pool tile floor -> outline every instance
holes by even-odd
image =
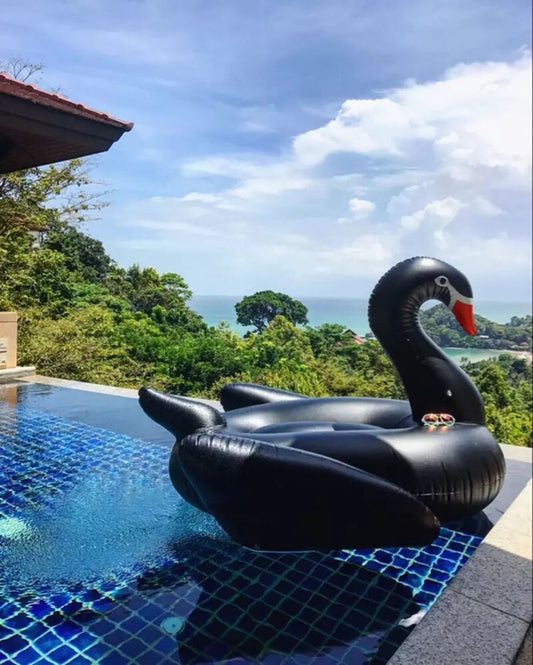
[[[0,662],[24,665],[100,663],[104,665],[191,665],[195,664],[332,665],[384,664],[478,546],[482,536],[477,523],[442,529],[438,540],[425,548],[394,548],[323,553],[260,553],[233,544],[209,517],[184,503],[173,490],[166,472],[169,448],[27,408],[0,403]]]

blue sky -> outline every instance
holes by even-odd
[[[437,256],[454,264],[468,274],[478,298],[528,301],[531,296],[531,13],[529,0],[409,0],[330,0],[326,1],[172,0],[3,0],[0,22],[0,59],[19,57],[46,65],[42,85],[136,124],[107,154],[95,157],[94,178],[107,182],[109,206],[85,231],[102,240],[109,254],[123,267],[135,263],[182,274],[196,294],[242,294],[264,289],[280,290],[295,296],[314,295],[367,296],[378,277],[398,260],[417,254]]]

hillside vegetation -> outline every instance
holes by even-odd
[[[145,384],[173,393],[217,398],[220,387],[229,380],[252,381],[315,395],[359,395],[404,398],[404,389],[386,355],[374,339],[359,345],[337,323],[302,328],[280,315],[256,332],[242,338],[224,326],[210,327],[187,305],[191,293],[183,277],[175,273],[160,274],[154,269],[134,265],[126,269],[117,266],[99,241],[81,232],[79,225],[99,203],[87,193],[88,178],[82,163],[75,161],[63,165],[0,176],[0,310],[17,310],[19,314],[19,362],[37,366],[39,373],[64,378],[135,388]],[[488,425],[500,441],[531,446],[531,364],[517,357],[502,356],[498,359],[465,366],[483,393],[487,407]],[[424,324],[442,345],[467,346],[454,327],[448,324],[444,308],[422,314]],[[495,340],[521,347],[531,340],[531,317],[503,326],[486,322],[486,328]]]
[[[465,333],[449,309],[441,305],[437,305],[420,313],[420,320],[427,333],[442,347],[454,347],[527,351],[531,351],[532,345],[532,319],[531,315],[524,317],[513,316],[509,322],[504,324],[493,322],[482,316],[475,315],[477,335],[472,336]]]

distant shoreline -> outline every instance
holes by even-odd
[[[499,355],[504,354],[510,354],[520,358],[528,360],[531,363],[533,359],[533,352],[526,350],[497,350],[499,353]]]
[[[333,297],[327,298],[315,296],[306,298],[301,298],[301,302],[308,307],[308,318],[310,327],[317,327],[324,323],[338,323],[364,336],[370,329],[368,321],[368,299],[343,297]],[[251,328],[238,325],[236,321],[235,304],[242,299],[238,296],[193,296],[189,302],[189,307],[199,314],[209,326],[215,326],[222,320],[228,322],[231,329],[242,336]],[[476,313],[493,322],[504,324],[509,322],[513,316],[524,317],[531,314],[531,303],[526,301],[520,302],[481,301],[476,303]]]
[[[526,350],[487,349],[479,349],[468,347],[445,347],[443,349],[446,353],[447,349],[453,352],[464,352],[464,356],[460,353],[447,354],[457,358],[465,357],[473,362],[478,362],[485,359],[496,358],[503,354],[509,354],[522,359],[532,362],[533,360],[533,355],[532,351]],[[469,356],[472,351],[481,353],[485,352],[490,355],[489,358],[480,358],[477,360],[472,360]]]

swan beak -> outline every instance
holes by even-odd
[[[474,314],[473,305],[469,303],[465,303],[457,300],[452,307],[452,311],[457,320],[468,335],[476,335],[477,331],[474,319]]]

